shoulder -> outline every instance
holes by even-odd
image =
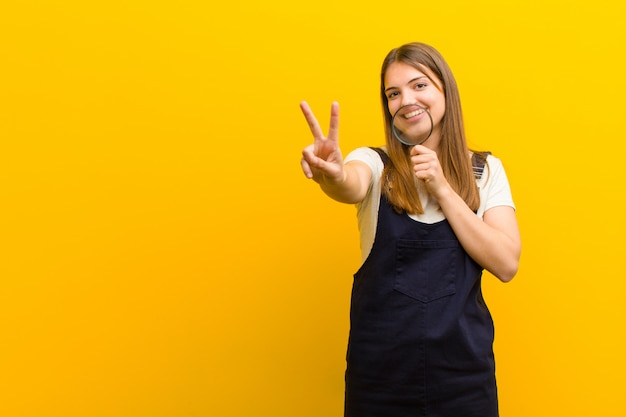
[[[486,160],[488,165],[492,168],[502,169],[503,167],[502,160],[490,153],[487,156]]]
[[[384,168],[383,162],[378,152],[372,148],[368,147],[361,147],[355,149],[348,154],[344,160],[346,164],[353,161],[358,161],[363,163],[367,165],[372,171],[374,177],[380,176]],[[384,148],[378,148],[381,149],[384,151]]]
[[[480,186],[489,182],[490,178],[494,176],[498,177],[505,173],[502,161],[500,159],[489,152],[477,152],[472,154],[472,167],[477,180],[478,185]]]
[[[482,213],[491,208],[497,206],[509,206],[515,208],[509,183],[502,161],[497,156],[489,155],[486,160],[485,170],[481,178],[477,182],[481,198],[481,206],[478,213]]]
[[[487,156],[486,162],[486,166],[487,174],[484,179],[486,182],[489,178],[501,180],[504,179],[506,182],[506,175],[503,164],[502,160],[495,156],[491,154]]]
[[[371,147],[359,147],[349,152],[345,159],[347,163],[347,161],[356,159],[360,160],[375,159],[380,159],[380,155],[376,149],[379,149],[386,153],[385,147],[377,147],[379,148]]]

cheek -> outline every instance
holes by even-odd
[[[437,103],[435,106],[431,107],[431,115],[435,124],[439,124],[443,119],[445,115],[445,104],[443,103]]]
[[[445,112],[445,99],[442,97],[437,97],[435,100],[436,103],[434,107],[438,113],[440,113],[442,116]]]

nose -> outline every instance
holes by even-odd
[[[402,92],[401,101],[401,105],[404,106],[412,104],[419,104],[419,103],[413,91],[409,90]]]

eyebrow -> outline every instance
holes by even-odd
[[[413,82],[423,78],[430,79],[426,76],[424,75],[413,78],[406,83],[409,84],[413,83]],[[397,88],[398,87],[392,86],[390,86],[383,91],[387,92],[389,90]]]

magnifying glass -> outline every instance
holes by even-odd
[[[399,108],[393,116],[392,123],[392,131],[396,139],[402,143],[409,146],[419,145],[425,142],[431,135],[433,131],[433,120],[431,115],[425,107],[417,104],[409,104]]]

